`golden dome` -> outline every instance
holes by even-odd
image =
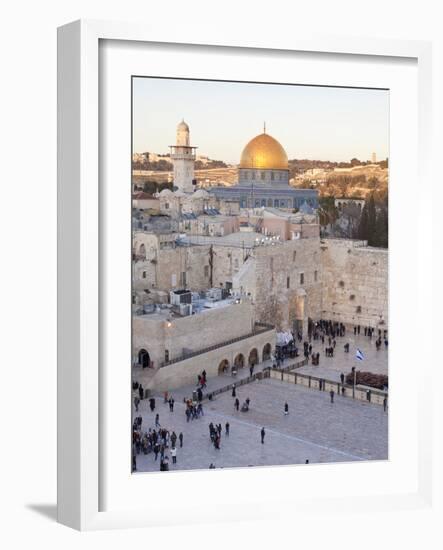
[[[288,169],[288,159],[285,151],[278,141],[268,134],[262,133],[254,138],[247,144],[242,153],[239,168],[271,169]]]

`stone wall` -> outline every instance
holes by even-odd
[[[275,324],[279,330],[291,330],[295,328],[295,323],[297,319],[303,322],[303,329],[306,330],[308,317],[314,319],[319,318],[322,310],[322,268],[320,257],[319,239],[312,238],[287,241],[273,246],[267,246],[256,248],[247,263],[234,278],[234,289],[250,294],[256,307],[257,321]]]
[[[264,333],[258,334],[197,356],[160,368],[145,386],[146,389],[153,389],[160,392],[173,390],[182,386],[196,383],[198,375],[205,369],[209,377],[217,376],[220,364],[224,361],[228,362],[230,366],[233,364],[236,356],[241,353],[247,360],[251,351],[257,349],[260,361],[262,361],[263,348],[270,343],[273,351],[275,348],[275,331],[269,331]],[[227,383],[232,379],[227,377]]]
[[[323,265],[323,317],[351,324],[359,324],[363,326],[383,327],[387,328],[388,322],[388,250],[368,247],[361,241],[325,239],[321,244],[321,261]]]
[[[245,301],[239,304],[224,306],[205,311],[191,316],[170,318],[170,327],[167,322],[167,314],[152,314],[135,316],[133,320],[133,358],[135,362],[141,349],[148,351],[151,361],[154,361],[154,367],[158,367],[165,359],[165,352],[168,351],[169,361],[184,355],[182,353],[195,351],[221,343],[237,337],[249,334],[253,330],[255,322],[254,308],[250,302]]]

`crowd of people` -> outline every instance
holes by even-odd
[[[143,421],[141,416],[135,417],[133,422],[132,441],[132,467],[133,471],[137,471],[137,456],[141,454],[146,455],[153,453],[155,463],[160,456],[160,471],[167,471],[169,468],[169,458],[165,453],[169,449],[174,465],[177,461],[177,442],[182,449],[184,437],[182,431],[177,435],[174,430],[171,431],[166,428],[161,426],[159,422],[159,413],[155,418],[155,428],[149,427],[147,430],[142,428]]]
[[[153,427],[144,428],[142,417],[137,414],[134,418],[133,425],[133,439],[132,465],[134,472],[137,468],[137,456],[152,454],[155,463],[159,460],[161,472],[169,470],[169,461],[171,457],[173,465],[177,463],[177,448],[183,448],[183,432],[177,433],[161,425],[159,413],[156,413]],[[305,339],[298,333],[292,333],[293,340],[286,350],[288,356],[298,355],[297,340],[303,347],[303,356],[314,365],[319,365],[321,354],[313,349],[313,342],[321,342],[326,357],[334,357],[338,337],[346,337],[345,324],[329,320],[321,319],[316,322],[310,322],[308,333]],[[196,387],[192,392],[192,398],[184,399],[186,420],[187,423],[200,419],[204,416],[203,399],[203,390],[208,386],[206,369],[197,375]],[[375,328],[356,325],[352,329],[355,336],[363,334],[371,340],[377,336],[375,343],[377,350],[383,346],[388,347],[387,330],[378,329],[378,335]],[[135,412],[139,413],[140,402],[146,399],[151,413],[155,413],[156,405],[156,398],[147,396],[141,383],[133,382],[134,397],[133,399]],[[222,425],[211,422],[209,426],[209,435],[211,443],[215,449],[220,450],[223,431]],[[250,398],[246,398],[241,405],[237,392],[236,384],[232,384],[232,395],[234,407],[237,412],[248,412],[250,408]],[[164,404],[168,406],[170,413],[174,412],[175,401],[172,395],[165,391],[164,396]],[[279,364],[285,360],[285,354],[280,349],[274,358]],[[340,393],[344,394],[345,384],[345,374],[340,373],[341,389]],[[260,429],[260,440],[263,445],[266,437],[265,426]],[[229,437],[230,425],[227,421],[224,427],[224,436]],[[284,401],[283,413],[286,417],[289,413],[289,404]],[[334,403],[335,390],[329,390],[330,402]],[[349,353],[351,345],[347,341],[343,347],[345,353]],[[254,365],[250,365],[250,375],[254,374]],[[319,389],[323,389],[323,381],[319,378]],[[383,406],[385,411],[387,406],[386,397]],[[210,468],[215,468],[215,464],[211,463]]]

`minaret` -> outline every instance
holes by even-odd
[[[173,182],[175,187],[186,193],[192,193],[194,190],[195,179],[194,181],[194,165],[196,156],[195,152],[197,147],[190,146],[189,126],[183,120],[177,125],[176,140],[176,145],[170,145],[171,155],[171,160],[173,161],[174,171],[174,178]]]

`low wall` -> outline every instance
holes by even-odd
[[[278,369],[270,369],[270,378],[276,379],[293,384],[298,384],[314,390],[329,392],[332,390],[338,395],[353,398],[353,386],[344,384],[319,377]],[[382,405],[385,397],[388,398],[388,392],[370,388],[368,400],[368,389],[356,386],[354,396],[356,400],[367,401],[373,404]],[[342,391],[342,387],[345,391],[343,395]],[[321,390],[320,388],[321,381]]]

